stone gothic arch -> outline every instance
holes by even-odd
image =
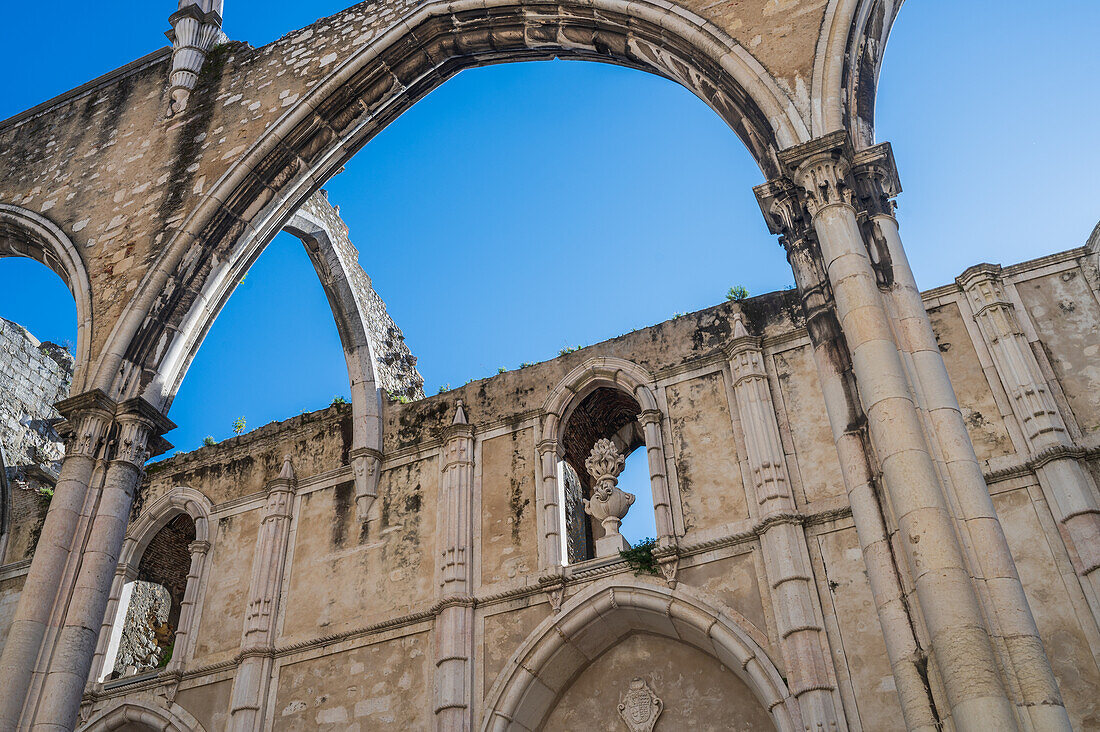
[[[481,732],[537,730],[556,699],[583,668],[632,632],[646,632],[678,640],[715,657],[749,687],[760,704],[769,712],[779,732],[793,732],[802,728],[798,705],[766,651],[734,620],[738,614],[710,601],[680,585],[675,589],[638,579],[616,578],[591,586],[566,602],[559,612],[539,625],[510,657],[489,692]]]
[[[179,705],[148,694],[135,694],[117,702],[98,712],[79,728],[80,732],[107,732],[120,729],[131,730],[135,732],[205,732],[205,728],[192,715]]]
[[[810,139],[805,123],[770,74],[739,44],[712,23],[685,10],[653,3],[618,0],[548,5],[540,2],[497,0],[490,3],[429,3],[417,9],[409,18],[357,52],[292,105],[277,123],[261,134],[184,217],[156,267],[147,274],[98,367],[97,380],[108,393],[142,394],[154,404],[170,404],[172,361],[182,349],[168,341],[205,320],[204,312],[221,304],[208,299],[207,282],[214,278],[236,283],[266,245],[313,193],[368,141],[413,104],[462,69],[496,63],[564,57],[611,63],[648,71],[685,85],[716,111],[742,140],[767,176],[779,172],[778,150]]]
[[[85,264],[78,249],[64,232],[45,216],[14,205],[0,203],[0,258],[10,256],[24,256],[40,262],[60,276],[73,295],[77,313],[77,340],[72,388],[72,393],[79,394],[85,389],[88,376],[92,329],[91,285]]]
[[[186,486],[177,486],[151,503],[130,526],[124,539],[93,659],[89,685],[93,688],[103,674],[112,630],[116,621],[124,585],[137,576],[138,566],[150,543],[162,528],[178,516],[187,515],[194,521],[195,539],[190,546],[191,562],[175,640],[178,651],[169,663],[170,668],[178,669],[190,658],[194,639],[194,631],[198,620],[195,602],[207,568],[210,545],[210,516],[214,506],[202,492]]]

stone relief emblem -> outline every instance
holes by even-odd
[[[620,715],[630,732],[652,732],[659,716],[663,710],[663,703],[641,677],[634,677],[622,697],[618,707]]]

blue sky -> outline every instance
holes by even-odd
[[[565,346],[589,344],[719,302],[730,285],[742,284],[755,294],[786,287],[793,281],[779,245],[766,231],[750,188],[763,178],[740,143],[713,112],[680,86],[645,73],[592,63],[542,61],[466,71],[431,94],[376,138],[327,187],[349,225],[364,265],[418,358],[428,392],[552,356]],[[1081,245],[1100,216],[1097,193],[1100,54],[1093,34],[1100,25],[1100,4],[1084,0],[1056,3],[926,0],[905,5],[889,44],[878,100],[878,139],[892,141],[905,190],[898,202],[903,239],[921,286],[938,286],[979,261],[1010,263]],[[170,414],[180,427],[167,436],[181,450],[195,449],[206,434],[223,440],[239,415],[252,427],[324,406],[347,391],[347,376],[328,304],[299,242],[282,234],[259,259],[218,320],[189,372]],[[50,3],[11,3],[0,31],[0,58],[6,63],[0,118],[9,116],[163,45],[172,0],[121,2],[105,13],[101,4],[63,0]],[[75,309],[61,281],[35,262],[5,258],[0,261],[0,316],[22,323],[43,340],[75,340]],[[226,29],[230,37],[260,45],[345,6],[344,0],[277,2],[226,0]]]

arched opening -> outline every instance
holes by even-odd
[[[648,466],[645,459],[645,437],[638,419],[642,409],[632,396],[614,388],[599,387],[582,399],[568,414],[563,435],[559,477],[562,526],[562,556],[569,564],[601,556],[616,556],[618,550],[655,536],[656,526]],[[616,498],[610,498],[612,515],[602,521],[600,517],[607,515],[594,495],[600,488],[600,477],[604,477],[604,489]],[[614,448],[601,454],[597,445],[602,440],[609,440]],[[606,477],[606,460],[612,461],[611,469],[614,486]],[[628,486],[621,478],[628,474],[631,482]],[[609,535],[609,531],[622,537],[621,541]],[[637,535],[651,527],[651,533]],[[616,517],[621,524],[614,526]]]
[[[746,51],[714,25],[699,17],[684,17],[656,4],[603,0],[595,6],[526,4],[509,1],[471,8],[440,3],[423,6],[399,27],[356,49],[351,56],[332,65],[332,73],[288,105],[286,113],[262,135],[206,195],[211,205],[195,210],[169,243],[164,259],[178,267],[178,281],[205,282],[201,287],[177,287],[168,292],[142,293],[118,334],[128,345],[121,357],[138,368],[123,367],[124,393],[142,392],[154,405],[168,402],[191,357],[173,345],[163,349],[164,336],[184,341],[187,351],[207,326],[204,310],[219,308],[235,282],[317,186],[333,177],[360,148],[412,105],[463,69],[506,62],[569,58],[591,60],[648,71],[683,85],[710,106],[746,146],[760,169],[769,175],[777,170],[776,150],[809,138],[808,132],[773,78]],[[141,310],[163,295],[156,304],[160,318],[145,322]],[[184,257],[185,241],[204,241],[204,250]],[[233,207],[213,205],[214,201],[234,201]]]
[[[123,584],[107,648],[104,666],[99,681],[131,676],[164,668],[172,660],[191,568],[191,545],[196,539],[195,521],[184,512],[170,520],[154,535],[142,554],[133,579]]]
[[[722,707],[722,714],[709,718],[729,720],[729,727],[739,729],[773,728],[785,732],[801,729],[798,704],[758,639],[747,631],[748,623],[733,609],[716,605],[681,586],[674,590],[660,584],[637,580],[611,580],[588,587],[563,605],[560,612],[541,623],[514,652],[486,696],[486,710],[479,728],[484,732],[578,728],[622,728],[618,706],[634,688],[637,678],[656,696],[677,694],[694,684],[689,677],[702,666],[707,667],[706,682],[722,685],[712,703]],[[694,717],[692,705],[704,702],[696,697],[665,722],[669,729],[685,729],[704,717]],[[580,684],[591,676],[600,680],[583,702]],[[571,711],[585,709],[591,718],[572,725]],[[660,684],[667,672],[675,680],[673,684]],[[689,724],[670,724],[674,717]],[[660,639],[647,647],[648,639]]]
[[[0,565],[20,561],[33,553],[64,457],[64,444],[56,428],[62,418],[53,405],[69,396],[80,366],[88,330],[81,318],[89,313],[87,280],[81,263],[65,236],[45,218],[15,207],[0,205],[0,312],[0,420]]]

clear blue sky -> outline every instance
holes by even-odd
[[[680,86],[645,73],[591,63],[545,62],[499,66],[464,72],[417,105],[369,144],[327,188],[350,226],[362,262],[418,358],[428,392],[555,355],[563,346],[588,344],[719,302],[730,285],[743,284],[754,294],[784,288],[793,280],[778,244],[766,231],[750,188],[763,180],[747,152],[713,112]],[[944,284],[972,263],[983,261],[1010,263],[1081,245],[1100,215],[1097,142],[1100,3],[1083,0],[1056,3],[926,0],[905,5],[889,44],[878,103],[878,139],[892,141],[906,192],[899,199],[903,238],[921,286]],[[244,415],[250,428],[327,405],[335,394],[347,395],[347,376],[328,304],[300,244],[284,234],[262,256],[215,323],[169,414],[180,426],[167,437],[182,450],[194,449],[205,435],[227,438],[234,418]],[[0,117],[9,116],[161,46],[174,0],[133,0],[110,5],[61,0],[48,3],[8,3],[0,33],[0,58],[6,63]],[[0,259],[0,315],[25,325],[42,340],[75,340],[75,310],[62,282],[35,262]],[[345,0],[226,0],[226,30],[231,37],[260,45],[345,6]]]

